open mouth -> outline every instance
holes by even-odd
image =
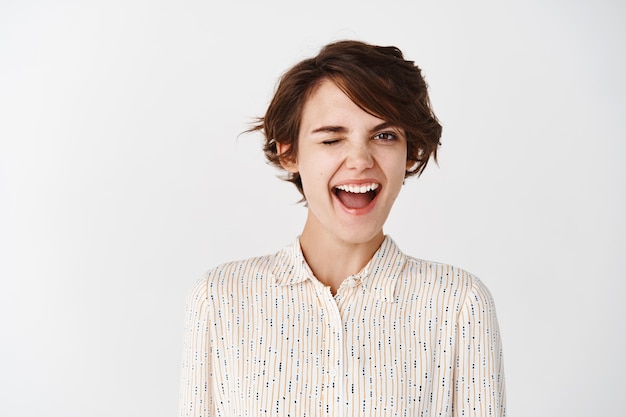
[[[370,184],[347,184],[334,187],[334,192],[340,202],[346,207],[350,209],[360,209],[368,206],[376,197],[379,190],[380,184],[376,183],[372,183]]]

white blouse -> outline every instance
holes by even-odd
[[[346,278],[335,295],[314,277],[303,256],[298,241],[273,255],[224,264],[212,270],[191,291],[187,305],[180,405],[180,416],[298,416],[505,416],[505,393],[501,344],[494,304],[490,293],[476,277],[456,267],[415,259],[404,255],[387,236],[378,251],[359,274]]]

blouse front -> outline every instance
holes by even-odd
[[[386,237],[382,245],[361,272],[344,280],[336,295],[314,277],[303,256],[298,241],[273,255],[226,263],[210,271],[192,290],[187,303],[180,406],[180,417],[237,416],[439,416],[505,416],[505,398],[501,343],[493,299],[481,281],[465,271],[448,265],[420,260],[404,255],[390,238]]]

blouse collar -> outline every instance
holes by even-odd
[[[406,255],[403,254],[395,243],[389,236],[385,236],[383,242],[370,260],[360,272],[345,279],[350,280],[360,280],[365,289],[378,299],[393,303],[396,284],[407,260]],[[286,247],[276,255],[273,271],[274,278],[278,286],[302,283],[308,280],[317,281],[305,259],[298,238],[294,243]]]

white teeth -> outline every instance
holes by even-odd
[[[379,183],[370,183],[372,184],[362,185],[354,185],[348,184],[335,187],[339,190],[340,190],[352,193],[366,193],[370,191],[375,190],[379,187]]]

